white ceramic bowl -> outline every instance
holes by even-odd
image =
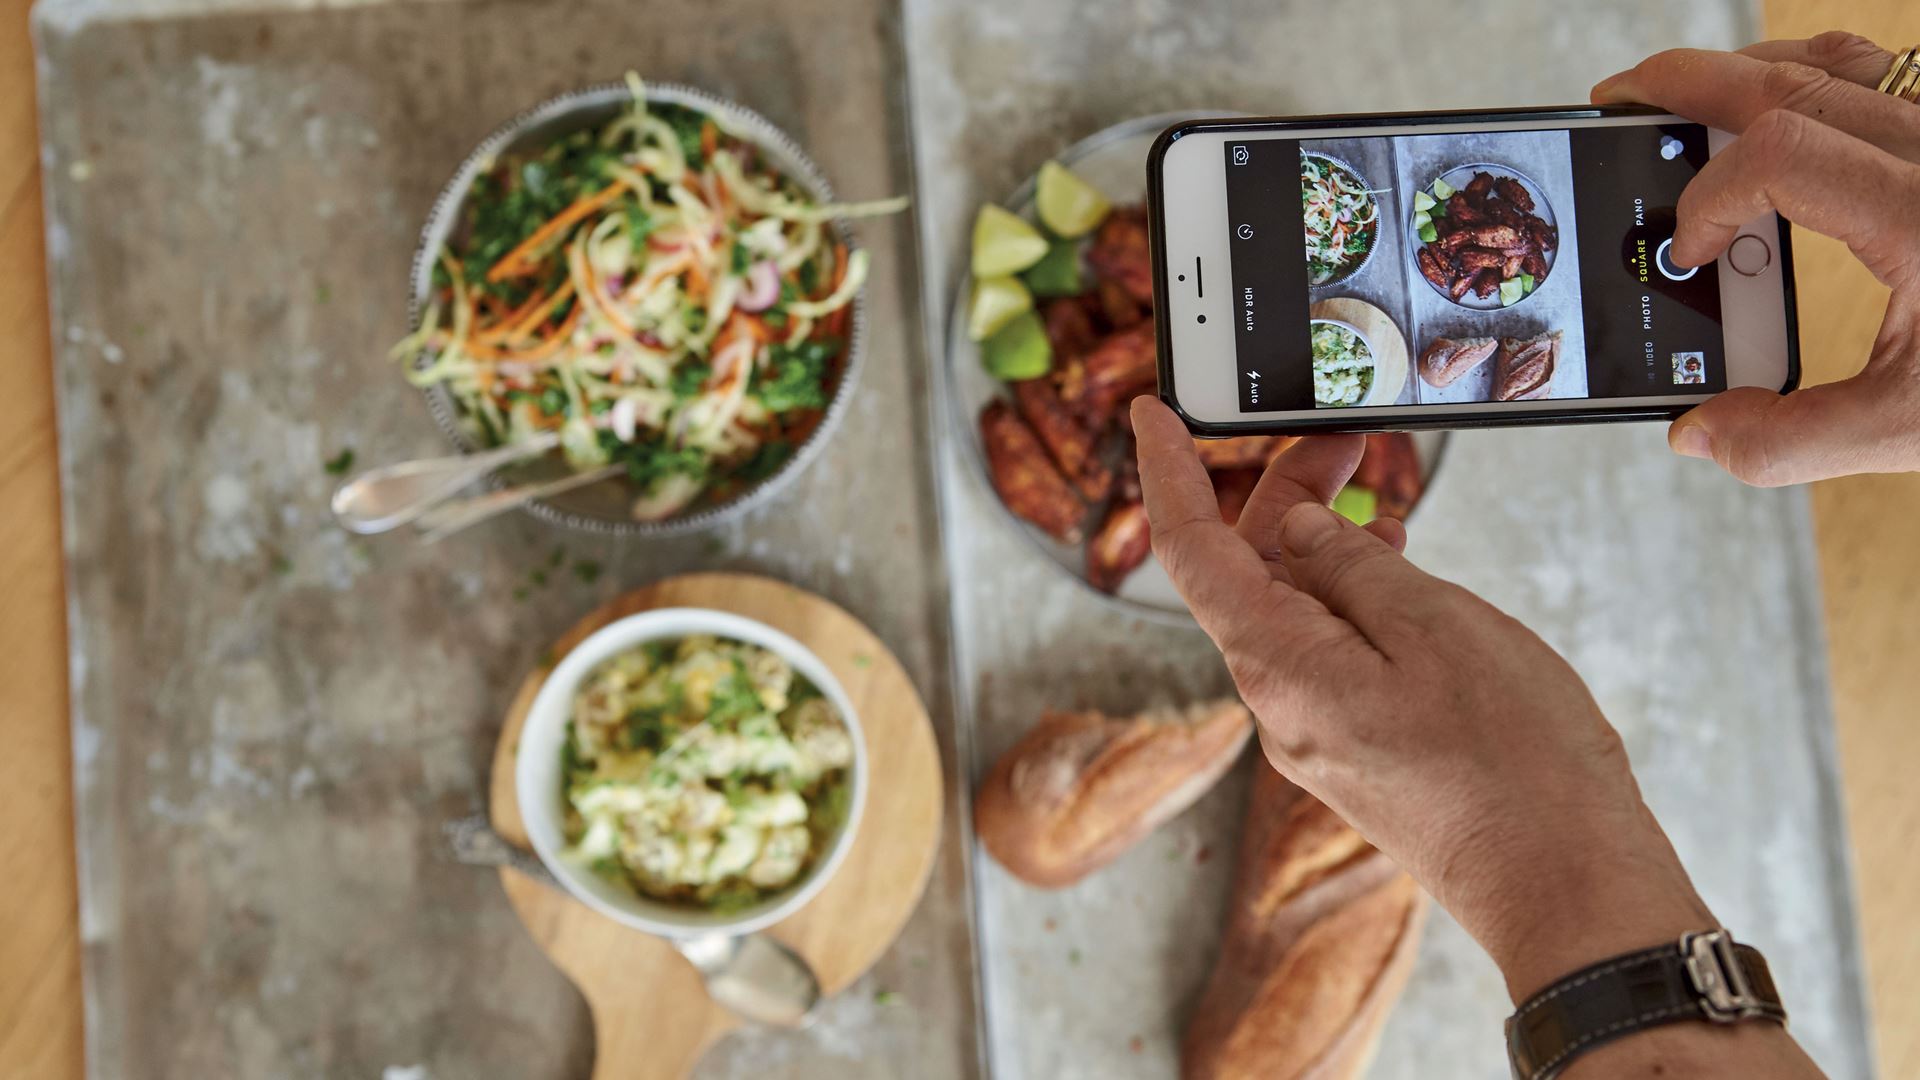
[[[847,694],[825,663],[798,641],[762,623],[730,613],[694,608],[671,608],[642,612],[617,621],[594,633],[559,661],[535,698],[521,732],[515,763],[516,796],[528,834],[541,861],[577,899],[612,919],[655,935],[686,938],[713,934],[744,935],[767,927],[798,911],[826,885],[847,854],[862,818],[868,781],[868,764],[863,732]],[[722,914],[648,898],[565,856],[565,804],[562,786],[561,755],[575,687],[597,664],[646,642],[702,634],[738,641],[768,649],[788,661],[798,673],[814,683],[839,711],[854,745],[848,816],[828,850],[817,858],[802,880],[746,909]]]
[[[1340,319],[1324,318],[1312,318],[1309,323],[1310,329],[1313,324],[1328,324],[1342,328],[1354,334],[1365,348],[1373,364],[1374,377],[1365,396],[1353,405],[1339,407],[1346,408],[1391,404],[1399,393],[1401,386],[1386,387],[1383,380],[1379,353],[1371,337],[1359,327]],[[1330,406],[1317,406],[1321,408],[1334,408]]]

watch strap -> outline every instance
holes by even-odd
[[[1506,1027],[1509,1055],[1515,1080],[1550,1080],[1582,1053],[1643,1029],[1684,1021],[1728,1023],[1759,1019],[1785,1024],[1786,1015],[1764,957],[1754,948],[1736,943],[1724,929],[1686,935],[1679,941],[1606,960],[1565,977],[1532,996],[1508,1019]]]

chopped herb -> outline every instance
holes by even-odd
[[[770,365],[765,372],[756,371],[749,391],[771,412],[778,414],[800,409],[824,409],[828,399],[826,384],[830,363],[839,351],[839,343],[828,340],[813,340],[794,345],[776,344],[769,348]]]
[[[761,317],[763,322],[770,328],[778,329],[785,328],[788,323],[788,317],[785,311],[773,308],[764,312]]]
[[[550,386],[541,392],[538,398],[538,406],[545,415],[551,416],[565,414],[567,403],[567,397],[564,391],[558,387]]]
[[[1080,949],[1076,948],[1069,949],[1068,958],[1069,965],[1078,966],[1082,963],[1082,954]]]
[[[712,370],[709,365],[690,361],[682,364],[672,372],[669,386],[676,398],[683,399],[694,397],[700,393],[705,383],[711,376]]]
[[[529,575],[529,580],[532,585],[538,587],[544,587],[547,583],[548,579],[546,571],[541,568],[534,568]]]
[[[730,253],[730,270],[735,275],[744,275],[748,271],[751,261],[751,257],[745,246],[737,242],[732,245]]]
[[[719,537],[711,536],[705,539],[702,546],[705,554],[711,557],[725,554],[728,549],[727,543]]]
[[[714,686],[708,712],[710,720],[717,725],[733,723],[764,712],[765,707],[743,663],[736,660],[732,671]]]
[[[852,662],[856,667],[865,668],[870,667],[873,661],[870,655],[863,653],[857,653],[852,658]]]
[[[884,1007],[899,1003],[902,999],[898,992],[888,989],[877,989],[874,994],[874,1003]]]
[[[294,568],[294,564],[286,555],[276,552],[273,556],[271,562],[271,569],[276,575],[284,577],[290,575]]]
[[[529,590],[524,586],[519,586],[513,589],[512,595],[515,600],[524,602],[529,596]]]
[[[355,451],[350,446],[341,450],[332,458],[325,462],[324,467],[328,474],[337,476],[346,474],[352,467],[355,459]]]
[[[573,572],[578,580],[585,584],[592,584],[600,575],[602,569],[599,563],[591,560],[579,560],[574,563]]]
[[[563,546],[556,546],[549,556],[547,565],[551,568],[558,568],[563,564],[566,558],[566,553]]]
[[[317,304],[324,305],[330,302],[331,296],[331,291],[329,286],[326,282],[322,281],[316,285],[315,292],[315,299]]]

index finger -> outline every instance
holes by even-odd
[[[1842,31],[1832,31],[1807,39],[1777,39],[1755,43],[1739,50],[1740,54],[1767,62],[1794,62],[1821,69],[1835,76],[1870,88],[1876,87],[1891,65],[1894,55],[1868,38]]]
[[[1691,49],[1676,49],[1655,54],[1633,68],[1604,80],[1593,88],[1592,99],[1601,104],[1636,103],[1651,104],[1712,127],[1740,134],[1771,110],[1796,112],[1866,141],[1907,160],[1920,160],[1920,113],[1911,104],[1806,63],[1788,60],[1769,62],[1751,55]]]
[[[1142,496],[1148,515],[1154,551],[1197,618],[1213,633],[1208,621],[1273,584],[1261,559],[1234,529],[1223,523],[1210,479],[1200,461],[1185,426],[1166,405],[1148,396],[1135,399],[1130,410],[1138,447]]]

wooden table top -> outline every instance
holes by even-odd
[[[13,346],[0,369],[0,564],[0,650],[9,676],[0,687],[9,750],[0,760],[0,874],[8,886],[7,934],[0,935],[0,1073],[58,1079],[82,1076],[82,1024],[58,476],[31,50],[26,23],[30,0],[0,0],[0,323],[12,331]],[[1920,474],[1856,478],[1819,484],[1812,490],[1827,618],[1830,670],[1880,1066],[1885,1076],[1920,1075],[1920,927],[1908,913],[1920,909],[1920,865],[1910,854],[1920,835],[1920,801],[1912,798],[1908,764],[1920,757],[1920,725],[1911,724],[1913,702],[1920,699],[1920,668],[1910,660],[1915,610],[1920,610],[1920,563],[1911,558],[1911,537],[1920,531]],[[1811,382],[1841,377],[1856,369],[1875,336],[1887,295],[1838,243],[1796,236],[1805,356]],[[1905,0],[1766,0],[1768,35],[1797,38],[1842,25],[1899,48],[1920,35]]]

